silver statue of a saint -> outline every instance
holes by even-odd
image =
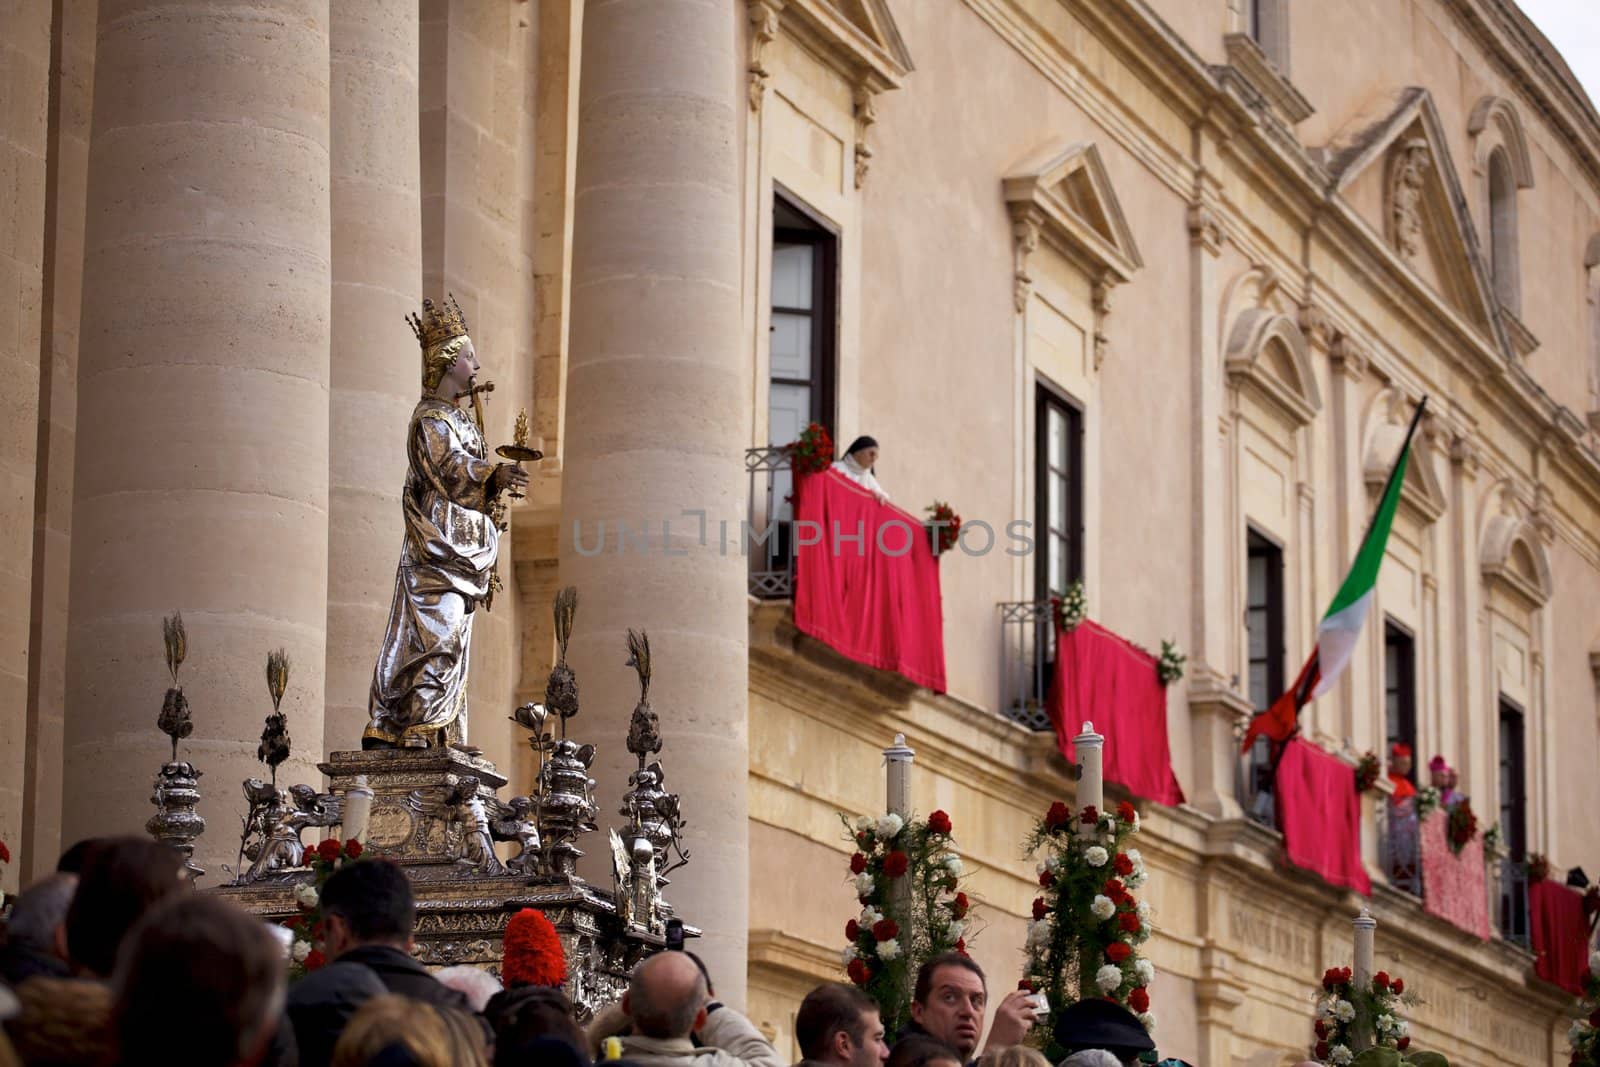
[[[460,308],[452,297],[446,306],[424,300],[421,315],[408,318],[422,348],[423,393],[411,417],[407,435],[408,472],[402,498],[405,532],[390,613],[375,669],[369,700],[370,723],[363,736],[363,748],[416,747],[467,743],[467,689],[471,630],[476,609],[488,606],[498,583],[495,569],[501,529],[498,523],[501,491],[525,487],[529,478],[517,464],[490,462],[482,428],[482,395],[493,383],[475,384],[479,363]],[[473,401],[472,414],[457,406],[462,398]]]

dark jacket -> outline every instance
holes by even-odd
[[[898,1044],[910,1037],[917,1037],[927,1039],[949,1047],[947,1043],[933,1034],[916,1021],[910,1020],[896,1033],[893,1044]],[[979,1061],[976,1056],[968,1063],[967,1067],[976,1067]]]
[[[455,1008],[471,1015],[473,1011],[466,997],[461,993],[444,986],[419,962],[402,949],[384,945],[365,945],[347,951],[338,957],[337,963],[361,964],[371,969],[389,992],[441,1007]]]
[[[288,994],[286,1012],[293,1028],[302,1067],[328,1067],[334,1047],[349,1020],[362,1004],[373,997],[383,995],[389,991],[371,967],[341,959],[308,974],[291,986]]]

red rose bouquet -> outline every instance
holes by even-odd
[[[1406,996],[1404,981],[1383,971],[1376,972],[1367,986],[1357,987],[1351,967],[1325,970],[1316,1000],[1313,1055],[1318,1062],[1338,1067],[1367,1061],[1366,1050],[1370,1048],[1390,1049],[1404,1056],[1411,1044],[1408,1024],[1398,1011],[1400,1003],[1415,1003],[1415,996]],[[1444,1060],[1435,1053],[1419,1053],[1414,1061],[1405,1057],[1392,1063],[1438,1064]]]
[[[934,546],[936,554],[942,554],[950,551],[957,545],[961,523],[961,518],[947,502],[936,501],[925,509],[930,515],[929,529],[934,538]]]
[[[1381,763],[1374,752],[1369,751],[1364,754],[1355,770],[1355,787],[1358,794],[1370,791],[1375,785],[1381,773]]]
[[[802,432],[799,438],[787,446],[790,454],[792,467],[797,472],[811,474],[827,470],[834,460],[834,446],[827,429],[818,423],[810,423]]]
[[[326,960],[318,945],[322,938],[323,924],[320,900],[322,888],[335,871],[347,864],[359,861],[365,851],[361,842],[352,839],[341,842],[336,839],[328,839],[305,849],[304,862],[312,870],[312,880],[295,886],[294,896],[302,914],[284,924],[292,933],[289,973],[291,980],[296,980],[324,965]]]

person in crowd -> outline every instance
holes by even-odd
[[[373,970],[389,992],[445,1007],[471,1011],[466,997],[443,984],[411,955],[414,943],[415,903],[409,880],[399,866],[387,860],[372,860],[340,867],[325,883],[320,900],[323,913],[325,955],[331,960],[361,964]]]
[[[876,1003],[859,989],[839,983],[827,983],[811,991],[800,1004],[795,1022],[795,1035],[807,1065],[831,1064],[840,1067],[878,1067],[888,1060],[889,1050],[885,1040],[885,1032]]]
[[[487,1051],[481,1028],[471,1016],[456,1008],[418,1001],[405,996],[388,994],[372,998],[356,1012],[337,1041],[331,1061],[334,1067],[384,1067],[388,1065],[419,1067],[488,1067]]]
[[[955,1051],[946,1043],[924,1035],[912,1035],[897,1042],[892,1050],[885,1067],[963,1067],[962,1062]]]
[[[508,989],[492,998],[484,1014],[495,1034],[494,1053],[495,1067],[515,1067],[526,1064],[573,1060],[586,1064],[584,1034],[575,1021],[571,1003],[560,989],[540,986],[524,985]]]
[[[128,937],[113,978],[114,1026],[122,1063],[179,1062],[197,1067],[252,1067],[268,1059],[281,1023],[285,992],[285,976],[280,947],[262,922],[221,898],[200,894],[167,897],[150,908]],[[173,1006],[182,1007],[182,1025],[174,1025]],[[293,1062],[291,1054],[278,1053],[272,1062]]]
[[[1024,1045],[1014,1045],[1006,1047],[986,1050],[978,1061],[978,1067],[1052,1067],[1042,1052]]]
[[[70,972],[67,960],[66,933],[66,918],[78,881],[75,874],[53,874],[35,883],[14,899],[5,944],[0,950],[0,979],[14,986],[34,976],[66,977]]]
[[[1416,790],[1410,779],[1413,765],[1411,747],[1401,742],[1396,742],[1391,746],[1388,777],[1394,787],[1390,800],[1391,804],[1397,805],[1415,796]]]
[[[108,982],[124,939],[146,911],[166,897],[188,889],[179,853],[146,837],[97,838],[74,846],[78,883],[65,917],[64,934],[71,977],[34,976],[15,988],[22,1010],[6,1024],[7,1034],[21,1059],[29,1065],[101,1065],[114,1055],[115,1039],[112,1021],[113,997]]]
[[[888,502],[889,496],[877,482],[873,469],[879,453],[879,446],[874,438],[864,435],[853,440],[841,459],[835,461],[831,468],[869,491],[880,504]]]
[[[494,976],[479,968],[463,964],[442,969],[434,974],[435,978],[447,987],[460,993],[465,997],[471,1012],[482,1014],[490,999],[503,990],[502,985]]]
[[[292,987],[287,1004],[287,1015],[294,1031],[299,1053],[300,1067],[329,1067],[337,1041],[357,1011],[370,1000],[386,995],[388,991],[376,972],[361,963],[335,961],[307,974]]]
[[[1069,1005],[1058,1013],[1054,1030],[1055,1042],[1070,1054],[1062,1063],[1077,1067],[1132,1067],[1143,1053],[1156,1049],[1155,1043],[1133,1013],[1121,1005],[1104,998],[1088,998]],[[1090,1057],[1075,1062],[1071,1055],[1090,1051],[1109,1053],[1111,1058]]]
[[[957,1053],[962,1063],[971,1063],[978,1047],[987,1003],[986,979],[980,966],[968,956],[957,952],[949,952],[929,958],[919,969],[914,986],[911,1010],[912,1021],[899,1035],[900,1039],[915,1036],[929,1036],[944,1043]],[[997,1009],[988,1039],[988,1047],[999,1048],[1020,1044],[1035,1020],[1034,1009],[1027,992],[1018,990],[1007,995]]]
[[[75,843],[64,851],[59,858],[56,868],[56,873],[75,874],[80,873],[84,859],[91,847],[95,846],[100,839],[94,838],[86,838]]]
[[[1099,1049],[1080,1050],[1064,1058],[1058,1067],[1123,1067],[1123,1061],[1110,1052]]]
[[[629,1020],[631,1033],[621,1039],[623,1058],[644,1067],[665,1067],[689,1063],[699,1067],[787,1067],[784,1060],[748,1019],[732,1009],[711,1000],[705,975],[687,953],[667,950],[644,960],[634,968],[621,1008]]]

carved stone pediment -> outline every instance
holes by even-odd
[[[1320,392],[1311,366],[1306,339],[1293,318],[1265,306],[1244,311],[1235,320],[1227,336],[1224,354],[1225,371],[1236,387],[1253,391],[1295,426],[1309,425],[1321,407]]]
[[[1374,494],[1381,493],[1404,440],[1415,405],[1400,388],[1390,387],[1380,393],[1370,415],[1363,461],[1363,476],[1369,491]],[[1442,515],[1448,505],[1448,498],[1433,466],[1433,457],[1425,442],[1423,433],[1419,432],[1413,443],[1405,479],[1401,486],[1401,506],[1411,510],[1424,522],[1431,523]]]
[[[1003,180],[1003,192],[1014,218],[1024,216],[1036,218],[1043,241],[1063,255],[1084,267],[1094,278],[1125,283],[1143,264],[1131,231],[1097,149],[1093,143],[1049,144],[1021,162]]]
[[[1427,90],[1413,86],[1373,102],[1315,153],[1334,177],[1334,189],[1379,232],[1394,255],[1507,354],[1514,350],[1498,315],[1487,265],[1483,258],[1458,173],[1452,161],[1438,112]],[[1361,204],[1382,204],[1380,216],[1367,215]]]

